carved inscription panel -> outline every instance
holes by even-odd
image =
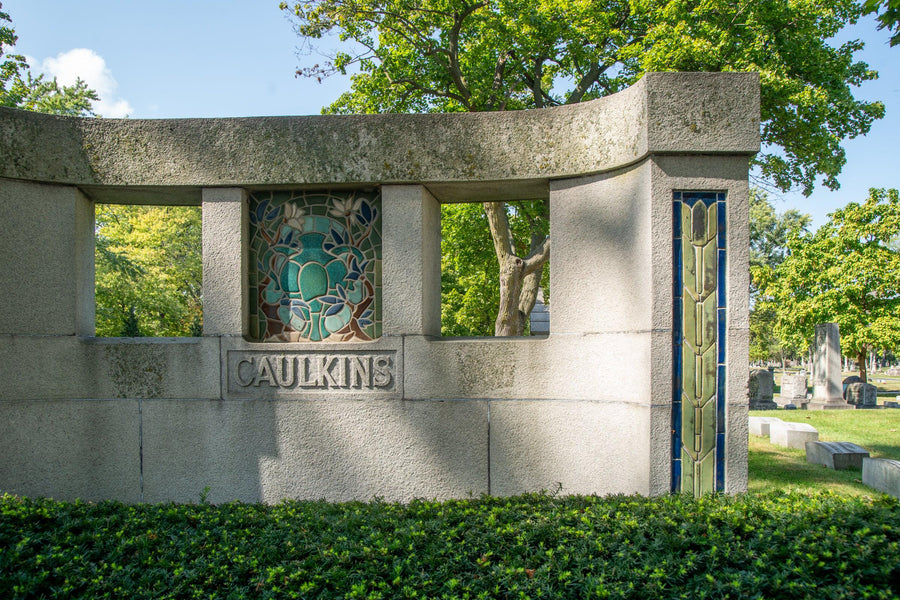
[[[379,397],[400,395],[400,367],[396,350],[374,350],[369,352],[359,351],[338,352],[318,351],[228,351],[227,356],[227,390],[229,395],[235,397],[263,398],[299,397],[320,398],[335,395],[340,396]]]

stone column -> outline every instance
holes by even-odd
[[[853,408],[844,401],[842,392],[840,341],[838,323],[824,323],[816,325],[815,334],[814,366],[813,373],[813,399],[802,406],[807,409],[812,410]]]
[[[203,188],[202,196],[203,309],[203,332],[205,336],[221,335],[238,337],[247,332],[248,304],[249,294],[246,288],[247,272],[248,209],[246,192],[239,188]]]

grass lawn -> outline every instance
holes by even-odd
[[[758,492],[789,487],[803,491],[812,491],[825,488],[842,494],[855,495],[868,495],[879,493],[861,483],[861,472],[857,470],[835,471],[822,466],[806,463],[805,450],[785,448],[771,444],[769,438],[751,435],[749,442],[749,491]],[[868,450],[873,458],[885,458],[900,460],[900,410],[878,410],[810,411],[795,410],[752,411],[750,416],[769,416],[792,422],[808,423],[819,430],[819,440],[852,442]]]

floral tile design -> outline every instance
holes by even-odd
[[[380,338],[382,329],[381,304],[381,198],[378,191],[318,192],[292,191],[251,192],[250,199],[250,264],[249,268],[250,314],[250,336],[257,341],[273,342],[364,341]]]

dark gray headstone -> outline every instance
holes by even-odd
[[[843,396],[846,401],[847,398],[847,389],[849,384],[854,383],[859,383],[863,381],[859,376],[853,375],[847,377],[843,379],[842,384],[842,390]]]
[[[749,386],[750,398],[750,402],[749,406],[750,410],[770,410],[778,408],[773,400],[774,388],[774,380],[773,373],[767,369],[755,369],[750,372]]]
[[[847,384],[846,397],[847,403],[858,406],[869,407],[877,405],[877,389],[874,385],[866,383],[857,382]]]

